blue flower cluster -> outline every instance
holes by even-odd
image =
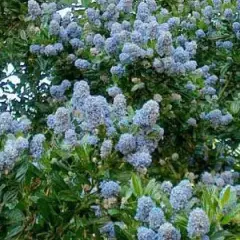
[[[192,210],[189,216],[188,223],[187,227],[188,235],[190,238],[198,237],[202,237],[208,233],[210,229],[210,225],[208,217],[204,211],[205,210],[199,209],[201,208],[197,208],[193,210]]]
[[[166,221],[165,215],[162,209],[158,207],[156,207],[156,205],[150,197],[144,196],[138,199],[137,209],[137,212],[135,218],[137,220],[144,223],[148,223],[149,227],[150,228],[144,227],[139,227],[137,236],[139,240],[151,239],[162,240],[172,239],[176,240],[180,240],[181,238],[180,231],[175,228],[172,224]]]
[[[204,172],[201,176],[201,182],[206,185],[212,186],[214,185],[218,187],[224,187],[228,185],[233,185],[239,177],[239,173],[231,171],[224,171],[220,173],[222,174],[215,173],[217,174],[213,174],[208,172]]]
[[[103,181],[100,185],[101,192],[101,196],[106,199],[114,197],[117,197],[120,191],[120,187],[119,184],[113,181]]]
[[[221,110],[217,109],[215,109],[206,114],[204,112],[201,116],[204,120],[208,120],[212,125],[214,127],[225,126],[232,122],[233,118],[231,114],[229,113],[228,113],[224,115]]]
[[[158,206],[150,196],[142,196],[138,198],[136,209],[135,220],[139,221],[142,225],[139,226],[137,230],[137,239],[142,240],[149,239],[160,240],[166,240],[170,239],[179,240],[181,239],[181,234],[179,229],[174,226],[179,224],[178,217],[181,216],[183,212],[178,212],[183,209],[186,216],[186,222],[187,220],[186,231],[189,238],[209,239],[208,235],[210,232],[210,228],[211,222],[206,212],[200,207],[193,207],[192,203],[201,204],[201,200],[196,197],[196,192],[193,193],[192,183],[186,179],[179,182],[178,185],[172,188],[173,184],[169,181],[164,181],[159,185],[164,196],[160,201],[160,206]],[[221,186],[215,186],[218,193],[219,191],[219,199],[222,199],[227,189],[230,189],[230,199],[224,204],[223,214],[227,214],[235,208],[236,209],[238,198],[240,195],[240,186],[233,183],[239,180],[239,173],[226,171],[221,173],[216,173],[215,176],[206,172],[202,174],[202,181],[197,181],[194,190],[202,188],[204,183],[204,188],[213,189],[214,180],[220,177],[230,178],[231,174],[231,181],[228,179],[229,184],[227,183]],[[173,209],[169,217],[169,207],[165,198],[165,196],[169,199]],[[193,182],[195,178],[191,178]],[[117,187],[113,188],[117,190]]]
[[[117,64],[111,67],[111,74],[120,77],[124,76],[126,65],[132,64],[140,60],[150,59],[153,67],[158,73],[165,73],[169,75],[174,75],[178,74],[183,75],[195,71],[197,67],[197,63],[193,59],[196,53],[197,45],[195,41],[191,41],[184,37],[185,40],[175,46],[176,39],[180,36],[171,33],[182,24],[180,18],[169,16],[164,22],[158,21],[156,13],[157,4],[154,0],[140,2],[137,7],[136,18],[132,23],[126,20],[120,21],[120,14],[129,14],[133,7],[133,1],[129,0],[113,1],[99,1],[100,5],[94,8],[86,8],[85,15],[90,25],[85,26],[88,30],[88,34],[83,34],[82,28],[69,13],[62,17],[56,12],[56,7],[50,6],[52,3],[44,4],[40,7],[38,3],[33,0],[29,1],[29,14],[34,17],[42,16],[47,13],[51,16],[48,25],[48,31],[50,36],[55,36],[59,43],[43,46],[34,44],[30,46],[30,51],[34,54],[44,54],[47,56],[54,56],[61,52],[63,47],[70,44],[75,52],[81,49],[85,49],[88,44],[94,48],[96,53],[101,53],[113,56],[116,60]],[[74,62],[77,69],[88,70],[92,63],[85,59],[79,59]],[[101,27],[105,28],[110,34],[102,35]],[[155,47],[150,43],[156,41]],[[162,13],[167,10],[161,9]],[[59,44],[63,44],[60,49]],[[197,36],[201,35],[198,32]]]
[[[82,33],[82,27],[78,23],[74,21],[71,15],[69,12],[62,16],[57,12],[57,6],[55,2],[45,3],[41,4],[41,6],[34,0],[28,0],[28,12],[32,19],[36,19],[37,17],[41,17],[45,27],[47,27],[48,32],[50,37],[54,37],[57,41],[53,43],[46,45],[41,45],[33,43],[30,47],[30,52],[33,54],[38,54],[50,57],[56,56],[62,52],[63,52],[65,46],[71,46],[73,50],[78,50],[84,48],[84,42],[80,40]],[[74,64],[80,68],[80,67],[86,69],[86,62],[78,62]]]
[[[174,210],[178,211],[185,208],[190,199],[191,199],[192,195],[192,188],[190,183],[187,179],[186,181],[182,181],[176,186],[171,190],[170,197],[170,202]]]
[[[16,137],[12,137],[8,136],[10,137],[6,140],[3,150],[3,151],[0,152],[0,171],[5,170],[10,170],[14,165],[18,158],[19,157],[20,157],[23,152],[29,148],[29,143],[27,138],[22,137],[14,138]]]
[[[64,99],[64,95],[66,90],[67,90],[71,87],[71,83],[67,80],[63,80],[61,84],[59,85],[54,85],[50,87],[50,93],[52,97],[58,99],[58,100],[63,99]]]
[[[43,134],[37,134],[35,135],[34,135],[30,143],[30,151],[32,155],[35,159],[37,159],[41,158],[42,154],[43,154],[44,148],[43,144],[46,138],[45,137]]]
[[[44,135],[40,134],[35,135],[29,143],[29,136],[27,136],[29,130],[31,126],[31,122],[25,116],[17,120],[13,119],[12,115],[8,112],[4,112],[0,114],[1,125],[0,123],[0,130],[1,135],[7,134],[7,138],[3,143],[3,149],[0,153],[0,171],[5,170],[9,170],[13,167],[15,163],[22,155],[25,151],[29,151],[33,158],[40,158],[43,152],[43,148],[42,144],[45,139]]]
[[[0,135],[8,133],[16,133],[20,132],[24,133],[28,131],[30,129],[31,125],[31,121],[24,116],[21,118],[17,120],[14,120],[10,112],[2,112],[0,115]]]
[[[160,139],[162,139],[164,131],[156,124],[159,116],[159,104],[155,101],[151,100],[144,104],[142,108],[136,111],[135,115],[131,116],[128,116],[126,99],[121,90],[116,85],[107,90],[109,95],[113,97],[113,102],[111,105],[103,96],[92,96],[88,85],[86,81],[79,81],[74,84],[73,95],[72,94],[71,105],[67,108],[63,107],[59,107],[55,114],[48,115],[47,123],[49,128],[54,130],[55,134],[65,134],[65,143],[73,143],[73,146],[80,144],[99,145],[100,155],[103,159],[108,157],[114,149],[122,154],[127,162],[128,162],[138,170],[143,170],[150,166],[152,159],[151,154],[156,148]],[[98,129],[100,126],[104,126],[106,130],[105,140],[103,142],[99,142]],[[131,129],[135,126],[138,126],[138,131],[131,133]],[[80,134],[76,134],[75,129],[80,127],[81,131]],[[121,129],[125,129],[123,134]],[[147,137],[151,134],[151,138]],[[116,142],[116,136],[118,139]]]

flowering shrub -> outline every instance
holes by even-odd
[[[160,3],[153,0],[136,1],[116,0],[99,0],[92,2],[83,1],[83,7],[73,3],[70,13],[60,14],[61,4],[54,1],[40,4],[34,0],[29,0],[27,5],[28,11],[26,22],[29,26],[24,33],[29,65],[26,72],[30,79],[40,78],[26,83],[26,89],[30,86],[29,101],[24,107],[25,116],[19,117],[22,110],[10,104],[7,110],[0,113],[0,235],[1,239],[134,239],[142,240],[221,239],[238,239],[240,218],[239,205],[239,117],[238,48],[240,35],[239,6],[238,1],[197,1],[170,3]],[[41,82],[43,76],[47,77],[48,83],[42,87]]]

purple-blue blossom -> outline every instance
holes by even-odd
[[[38,3],[34,0],[29,0],[28,3],[28,12],[30,16],[34,19],[39,16],[41,15],[41,9]]]
[[[158,232],[158,240],[179,240],[181,239],[181,235],[179,230],[174,227],[171,223],[165,222],[167,223],[162,224],[159,229]]]
[[[164,213],[162,209],[157,207],[153,207],[155,208],[152,208],[149,214],[149,227],[155,231],[157,231],[161,225],[165,223],[166,221]]]
[[[150,101],[146,102],[140,110],[137,110],[135,115],[133,118],[133,123],[142,127],[153,127],[156,123],[159,116],[159,106],[157,102],[153,100],[148,100]]]
[[[197,208],[193,210],[192,210],[189,216],[187,228],[189,238],[200,237],[201,237],[208,233],[210,229],[210,225],[208,217],[206,213],[202,210],[203,209]]]
[[[91,66],[91,65],[87,60],[83,59],[77,59],[74,64],[77,69],[82,70],[88,70]]]
[[[46,138],[45,137],[43,134],[37,134],[35,135],[34,135],[30,143],[30,151],[32,155],[35,159],[39,159],[42,155],[44,150],[43,144]]]
[[[139,169],[143,169],[149,167],[152,161],[152,158],[148,151],[141,151],[143,152],[139,151],[141,152],[137,152],[128,156],[127,157],[127,161],[135,168],[141,170]]]
[[[57,20],[52,20],[49,25],[49,34],[51,35],[58,36],[60,32],[60,27],[59,22],[55,21]]]
[[[113,148],[113,144],[112,140],[109,140],[107,139],[103,141],[100,149],[100,155],[102,159],[104,159],[108,157],[111,153]]]
[[[100,187],[101,196],[106,199],[114,197],[117,197],[120,191],[120,186],[117,182],[111,181],[105,181],[101,182],[99,187]]]
[[[122,153],[124,155],[126,155],[132,152],[136,149],[136,139],[132,134],[128,133],[125,133],[121,135],[118,142],[116,146],[116,149]]]
[[[157,240],[157,234],[151,229],[149,229],[145,227],[139,227],[137,230],[137,239],[140,240]]]
[[[146,196],[142,196],[142,197],[138,199],[137,208],[136,212],[135,219],[141,222],[148,222],[149,220],[149,215],[153,207],[154,209],[155,205],[155,204],[151,198],[151,197]]]

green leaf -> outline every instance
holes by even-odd
[[[143,194],[143,190],[140,177],[133,173],[132,175],[131,182],[131,187],[135,196],[138,197],[142,196]]]
[[[230,198],[231,191],[230,190],[230,186],[228,186],[224,192],[224,193],[220,199],[220,204],[222,208],[226,205],[226,202],[227,204]]]
[[[144,190],[144,194],[151,195],[151,194],[153,191],[156,185],[156,180],[155,179],[151,179]]]
[[[20,31],[20,36],[22,40],[27,40],[26,32],[23,30]]]
[[[226,236],[232,235],[227,231],[222,230],[224,231],[219,231],[210,236],[210,239],[213,240],[224,240]]]
[[[60,2],[67,5],[71,5],[72,3],[76,3],[79,1],[75,0],[60,0]]]
[[[10,203],[16,200],[18,192],[15,190],[11,191],[9,191],[4,194],[3,198],[3,202],[6,203]]]
[[[20,182],[25,176],[27,172],[28,168],[28,164],[25,162],[20,166],[21,167],[17,169],[16,180]]]
[[[141,82],[141,83],[136,84],[132,87],[131,91],[134,92],[140,89],[143,89],[145,86],[145,84]]]
[[[89,0],[81,0],[83,8],[84,7],[88,7],[88,6],[90,2]]]
[[[7,235],[5,239],[6,240],[15,239],[13,237],[20,233],[24,228],[24,226],[17,226],[13,228],[7,233]]]
[[[130,233],[126,231],[127,230],[121,228],[117,225],[114,226],[115,230],[116,236],[117,239],[126,240],[133,240],[133,239]]]
[[[74,193],[69,190],[64,190],[60,192],[59,191],[58,198],[61,200],[70,202],[74,202],[78,201],[78,196]]]
[[[227,215],[225,215],[221,222],[223,225],[228,224],[239,212],[240,214],[240,204],[236,204],[238,205],[232,209]]]

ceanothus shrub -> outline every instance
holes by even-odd
[[[132,214],[132,220],[127,220],[136,228],[135,233],[137,239],[162,239],[166,240],[171,239],[210,239],[218,230],[217,224],[224,228],[225,223],[221,220],[227,215],[226,208],[230,212],[237,208],[237,201],[236,194],[239,188],[236,184],[239,180],[239,174],[236,172],[232,172],[232,185],[219,186],[214,182],[210,185],[200,181],[189,180],[185,179],[181,181],[171,190],[171,194],[174,194],[176,187],[182,187],[183,193],[189,198],[182,207],[177,209],[175,207],[171,200],[172,196],[164,192],[162,186],[167,183],[158,183],[153,180],[153,184],[149,182],[146,186],[146,188],[143,188],[140,178],[135,176],[131,180],[131,188],[133,192],[131,198],[128,194],[126,189],[125,194],[122,192],[124,200],[119,203],[120,211],[128,212],[132,207],[132,203],[133,199],[136,199],[135,208],[135,213]],[[129,224],[123,220],[121,226],[122,230],[129,233],[131,232]],[[217,179],[220,175],[223,176],[225,172],[219,173],[211,174],[213,179]],[[114,231],[114,235],[112,231],[110,236],[114,236],[118,239],[118,232]],[[208,204],[216,204],[214,210]],[[179,197],[175,195],[176,201],[181,198],[180,194]],[[109,233],[105,232],[106,237],[110,237]],[[219,214],[219,219],[215,218],[216,214]],[[103,208],[102,214],[107,214]],[[121,216],[120,218],[115,221],[121,220]],[[188,194],[190,190],[192,194]],[[113,208],[116,209],[116,204]],[[213,195],[215,199],[213,201]],[[135,223],[137,221],[137,226]]]
[[[120,153],[125,159],[129,163],[136,169],[142,171],[151,165],[152,159],[151,153],[153,153],[157,146],[159,141],[163,138],[164,130],[157,125],[157,121],[159,116],[159,106],[156,101],[151,100],[144,104],[142,108],[138,110],[132,115],[128,113],[126,99],[119,89],[116,94],[110,93],[114,97],[112,103],[108,103],[105,97],[90,95],[90,89],[86,81],[79,81],[74,84],[74,88],[70,106],[68,108],[64,107],[59,107],[54,114],[48,115],[48,127],[53,130],[56,135],[64,136],[63,147],[73,147],[84,144],[88,144],[100,149],[99,154],[102,159],[110,157],[114,150]],[[99,136],[99,128],[102,128],[105,132],[103,136]]]
[[[60,55],[51,57],[55,79],[58,83],[63,76],[72,81],[80,78],[87,78],[93,92],[105,96],[107,87],[109,95],[113,97],[119,91],[115,84],[117,83],[129,104],[137,109],[150,99],[156,100],[161,108],[160,122],[165,130],[164,144],[160,143],[160,149],[153,146],[165,163],[174,151],[181,156],[178,164],[171,163],[177,171],[181,172],[183,168],[194,167],[201,173],[205,166],[225,168],[230,163],[224,160],[229,154],[221,147],[213,149],[216,139],[236,150],[236,145],[231,143],[236,140],[233,133],[230,138],[223,133],[228,129],[234,132],[237,122],[231,101],[225,101],[225,92],[229,85],[224,82],[225,77],[222,73],[229,74],[219,70],[219,64],[223,64],[221,58],[217,59],[211,57],[222,52],[229,54],[234,50],[234,45],[230,48],[230,40],[224,41],[219,40],[219,47],[212,46],[213,38],[222,31],[213,20],[219,11],[223,16],[222,23],[231,26],[231,34],[238,33],[238,25],[234,19],[235,13],[230,14],[229,6],[222,4],[217,7],[198,2],[192,2],[186,12],[182,11],[181,3],[176,5],[179,12],[169,11],[154,1],[148,2],[119,1],[107,2],[98,1],[95,3],[91,3],[81,18],[77,19],[78,13],[73,10],[64,16],[60,16],[57,12],[43,11],[35,17],[33,23],[50,34],[43,42],[51,42],[50,47],[41,43],[38,38],[32,40],[30,50],[36,58],[46,58],[45,49],[50,49],[57,44],[63,46]],[[124,104],[121,94],[114,100],[118,104]],[[136,115],[135,123],[144,124]],[[119,112],[121,108],[115,110],[116,114],[124,114]],[[215,51],[209,56],[205,55],[210,51]],[[53,91],[59,90],[61,96],[63,91],[57,88]],[[60,54],[56,49],[53,55]],[[30,8],[28,14],[33,15]],[[151,107],[150,101],[146,107]],[[161,170],[158,174],[164,174]],[[141,141],[140,137],[137,141]]]
[[[33,121],[9,111],[0,113],[0,200],[1,204],[0,219],[0,239],[133,239],[146,240],[213,239],[223,235],[235,240],[239,234],[239,153],[235,151],[239,146],[239,96],[238,49],[240,34],[239,1],[191,1],[187,3],[180,2],[172,4],[147,0],[138,2],[129,0],[99,0],[89,3],[85,10],[73,4],[71,10],[62,17],[59,12],[62,4],[53,2],[39,4],[36,0],[28,0],[28,29],[20,34],[29,48],[28,53],[30,68],[34,66],[34,72],[23,69],[31,80],[39,77],[29,85],[35,92],[28,95],[37,99],[31,110],[36,114]],[[44,90],[40,85],[43,75],[51,83]],[[30,29],[34,29],[34,34],[29,34]]]

